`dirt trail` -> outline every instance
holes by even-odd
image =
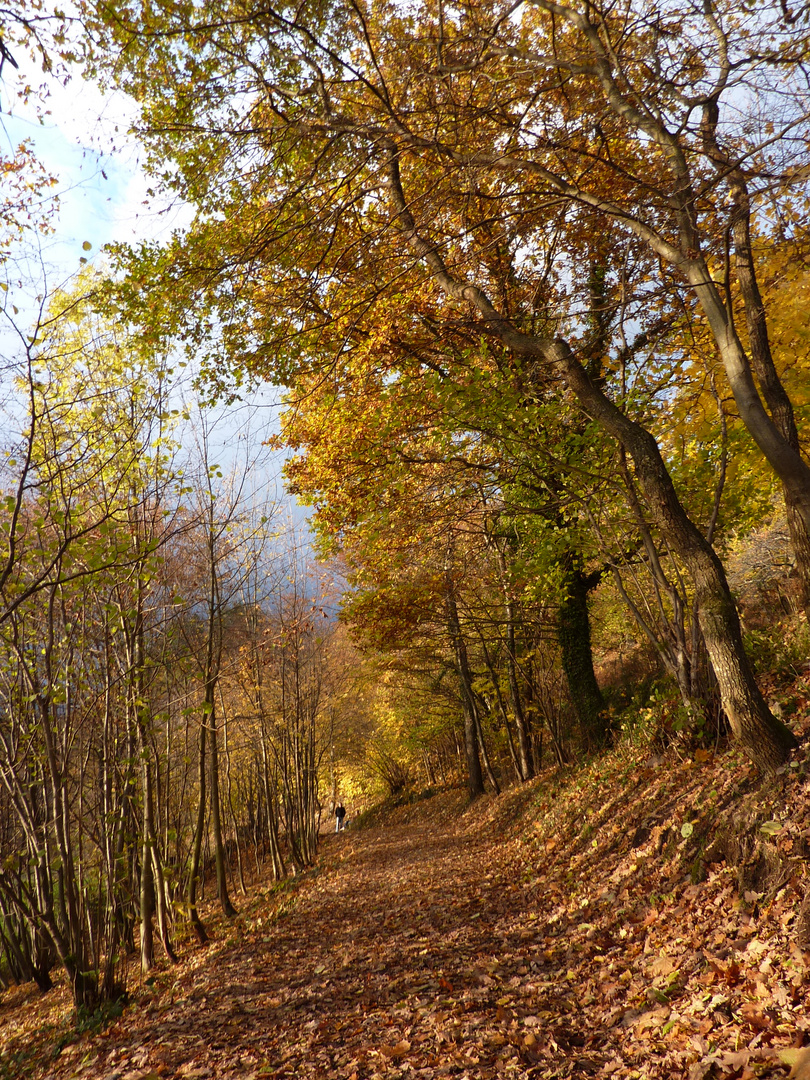
[[[390,826],[325,836],[318,869],[278,888],[255,888],[234,920],[211,919],[212,941],[205,947],[181,942],[181,961],[134,990],[134,1003],[104,1031],[73,1039],[46,1069],[31,1066],[55,1040],[52,1026],[25,1058],[25,1039],[39,1024],[32,989],[16,1007],[8,997],[0,1007],[5,1057],[0,1059],[0,1076],[61,1080],[257,1080],[271,1077],[328,1080],[525,1078],[595,1077],[622,1080],[704,1079],[749,1080],[787,1076],[785,1049],[810,1043],[810,956],[797,949],[793,928],[801,885],[780,879],[770,892],[740,891],[740,869],[723,861],[706,867],[696,883],[694,832],[679,828],[687,798],[704,805],[722,774],[685,765],[630,772],[611,797],[601,782],[575,801],[547,803],[531,785],[461,813],[461,797],[449,792],[400,811]],[[792,851],[810,817],[810,795],[796,784],[797,822],[780,821],[781,866],[801,867]],[[526,799],[533,799],[532,813],[522,818]]]
[[[268,920],[268,901],[252,906],[237,940],[197,950],[192,961],[158,978],[152,1001],[128,1012],[106,1035],[66,1049],[51,1075],[59,1078],[72,1057],[69,1075],[118,1080],[145,1080],[154,1077],[339,1077],[353,1080],[376,1076],[470,1077],[555,1075],[539,1052],[540,999],[551,988],[536,986],[539,970],[535,911],[527,912],[527,891],[514,877],[507,850],[477,831],[475,818],[467,813],[449,830],[446,816],[435,830],[430,822],[345,833],[325,840],[320,874],[280,899],[280,914]],[[582,1043],[589,1041],[565,1028],[566,1037]],[[580,1064],[593,1072],[598,1062],[583,1059]]]

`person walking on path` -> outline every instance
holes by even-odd
[[[335,808],[336,824],[336,834],[344,828],[344,822],[346,811],[342,803],[338,803]]]

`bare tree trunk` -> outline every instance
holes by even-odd
[[[140,920],[140,941],[141,969],[143,973],[147,973],[154,965],[153,919],[154,911],[154,893],[151,854],[149,837],[144,830],[141,848]]]
[[[217,878],[217,895],[224,914],[229,918],[234,917],[237,913],[229,897],[227,882],[224,845],[222,831],[220,794],[219,787],[219,765],[217,725],[213,700],[210,700],[210,711],[206,714],[209,725],[210,743],[210,798],[216,872]]]
[[[501,790],[493,769],[486,744],[479,714],[476,707],[475,720],[476,732],[480,753],[489,782],[495,794],[499,795]]]
[[[270,762],[267,750],[266,735],[264,729],[264,722],[262,722],[261,744],[263,769],[262,776],[265,792],[265,798],[268,838],[273,866],[274,880],[279,881],[286,877],[286,869],[281,853],[278,834],[276,803],[270,772]]]
[[[528,721],[524,711],[518,673],[514,605],[509,595],[506,571],[506,559],[498,546],[497,551],[506,608],[507,652],[507,663],[512,707],[518,738],[519,772],[521,780],[526,781],[534,776],[535,772],[530,749],[531,735]]]
[[[188,914],[198,940],[202,944],[208,941],[208,936],[200,919],[197,908],[197,888],[200,872],[207,802],[206,781],[206,756],[207,716],[203,716],[200,726],[198,762],[198,787],[199,797],[187,894]]]
[[[224,750],[226,763],[226,786],[228,810],[233,827],[234,841],[236,851],[240,890],[243,896],[247,895],[244,873],[241,845],[239,837],[239,827],[233,802],[232,790],[231,757],[229,746],[227,712],[226,714],[223,697],[220,689],[220,703],[223,719]]]
[[[484,785],[478,748],[476,712],[466,648],[461,632],[452,580],[448,570],[446,598],[449,634],[454,647],[457,669],[460,681],[464,719],[464,740],[468,779],[468,788],[471,800],[484,794]]]
[[[524,772],[516,746],[500,686],[498,675],[486,644],[484,635],[480,634],[479,639],[484,659],[492,681],[493,689],[499,712],[503,721],[507,737],[507,741],[515,775],[518,780],[522,782],[528,779]]]

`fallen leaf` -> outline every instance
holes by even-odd
[[[791,1069],[789,1075],[789,1080],[810,1080],[810,1047],[779,1051],[779,1058],[786,1064],[791,1064]]]
[[[410,1051],[411,1047],[411,1043],[407,1041],[403,1040],[393,1046],[384,1045],[380,1047],[380,1052],[385,1056],[393,1059],[402,1057]]]

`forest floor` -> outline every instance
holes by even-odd
[[[444,791],[391,809],[374,824],[325,837],[318,867],[276,889],[261,881],[239,900],[240,914],[229,922],[209,911],[212,939],[205,947],[182,941],[180,964],[161,966],[145,984],[131,971],[131,1001],[121,1016],[77,1026],[64,987],[41,997],[30,985],[6,991],[0,1000],[0,1077],[109,1080],[307,1078],[351,1080],[523,1077],[735,1077],[810,1077],[810,978],[810,918],[802,900],[810,868],[810,799],[807,752],[803,747],[780,776],[762,783],[737,753],[651,756],[616,750],[573,772],[557,772],[468,807],[459,791]]]

